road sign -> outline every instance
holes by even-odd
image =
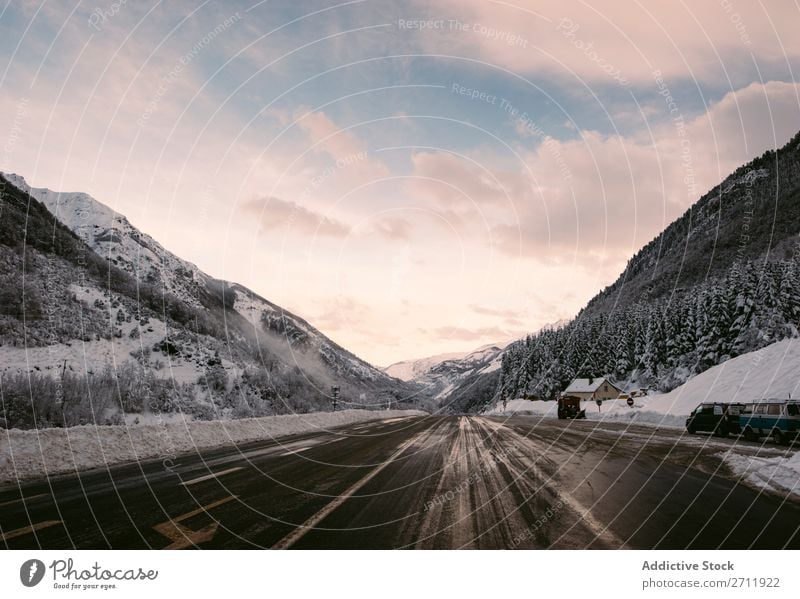
[[[336,411],[337,403],[339,398],[340,388],[339,386],[333,386],[331,387],[332,395],[332,399],[333,411]]]
[[[629,397],[626,402],[629,407],[633,407],[634,405],[634,401],[633,399]]]

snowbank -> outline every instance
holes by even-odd
[[[629,407],[624,401],[610,400],[604,403],[599,412],[594,402],[583,402],[588,419],[626,421],[664,426],[683,427],[687,416],[698,404],[705,402],[745,402],[765,398],[775,398],[800,397],[800,339],[788,339],[740,356],[712,368],[692,378],[669,393],[636,398],[634,407]],[[530,414],[556,418],[556,402],[531,401],[518,399],[509,402],[504,412],[501,403],[487,413],[497,415]]]
[[[731,469],[735,473],[756,487],[780,493],[789,493],[800,497],[800,451],[789,457],[784,456],[767,458],[741,455],[731,452],[726,452],[719,455]]]
[[[535,401],[520,399],[515,399],[507,402],[506,408],[504,411],[502,403],[498,403],[494,408],[484,413],[487,415],[534,415],[557,418],[557,406],[555,401]]]
[[[173,459],[182,453],[245,442],[269,439],[286,435],[316,431],[353,423],[401,417],[424,415],[421,411],[410,410],[370,411],[362,410],[347,410],[338,412],[319,413],[221,421],[165,421],[160,423],[125,426],[82,426],[24,431],[15,429],[0,432],[0,483],[75,471],[147,459]]]
[[[657,397],[660,411],[668,413],[686,415],[701,402],[746,402],[766,398],[786,398],[791,394],[796,398],[800,392],[800,339],[788,339],[774,344],[757,351],[748,353],[716,366],[696,376],[669,393]]]
[[[684,426],[685,416],[678,416],[660,412],[657,405],[652,407],[653,401],[662,396],[651,396],[642,398],[637,398],[634,407],[629,407],[625,401],[619,400],[606,400],[600,408],[593,401],[581,402],[581,409],[586,411],[587,420],[598,421],[624,421],[670,427],[680,428]],[[553,401],[534,401],[518,399],[508,402],[504,412],[501,404],[486,413],[488,415],[533,415],[545,418],[557,418],[557,403]]]

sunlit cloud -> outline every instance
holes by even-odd
[[[431,11],[428,3],[420,0],[416,4],[425,15],[443,20],[442,28],[417,32],[417,42],[431,50],[447,47],[452,54],[473,57],[516,73],[541,73],[594,85],[631,85],[651,81],[653,71],[659,70],[667,77],[727,82],[754,73],[753,56],[762,66],[796,60],[800,55],[800,42],[792,27],[797,18],[797,7],[791,3],[774,0],[759,3],[741,2],[668,3],[660,2],[606,2],[594,5],[578,0],[518,0],[514,2],[493,2],[486,0],[443,0]]]

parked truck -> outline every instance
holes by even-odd
[[[576,396],[571,396],[570,395],[558,397],[558,408],[557,413],[558,419],[585,419],[586,417],[585,410],[580,409],[581,399]]]

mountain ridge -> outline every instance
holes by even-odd
[[[5,235],[0,245],[0,346],[6,375],[31,370],[22,355],[26,348],[51,348],[50,353],[65,358],[60,373],[103,370],[113,376],[117,363],[135,365],[138,377],[155,377],[157,387],[165,380],[161,364],[169,365],[168,379],[186,395],[185,408],[205,418],[216,410],[218,414],[259,415],[330,408],[330,387],[340,385],[342,404],[361,407],[416,405],[421,400],[415,387],[392,378],[333,341],[305,321],[240,284],[215,279],[169,251],[149,235],[138,230],[123,216],[83,192],[67,193],[30,187],[20,175],[0,175]],[[57,371],[45,351],[31,369],[52,378]],[[78,340],[90,354],[84,365],[69,347]],[[209,408],[196,411],[192,397]]]
[[[800,328],[800,133],[796,134],[781,148],[767,152],[734,170],[632,257],[614,283],[599,291],[564,329],[529,336],[507,348],[495,390],[487,404],[501,396],[512,397],[532,395],[552,400],[574,376],[616,375],[618,379],[667,391],[714,365],[788,337],[796,337]]]

